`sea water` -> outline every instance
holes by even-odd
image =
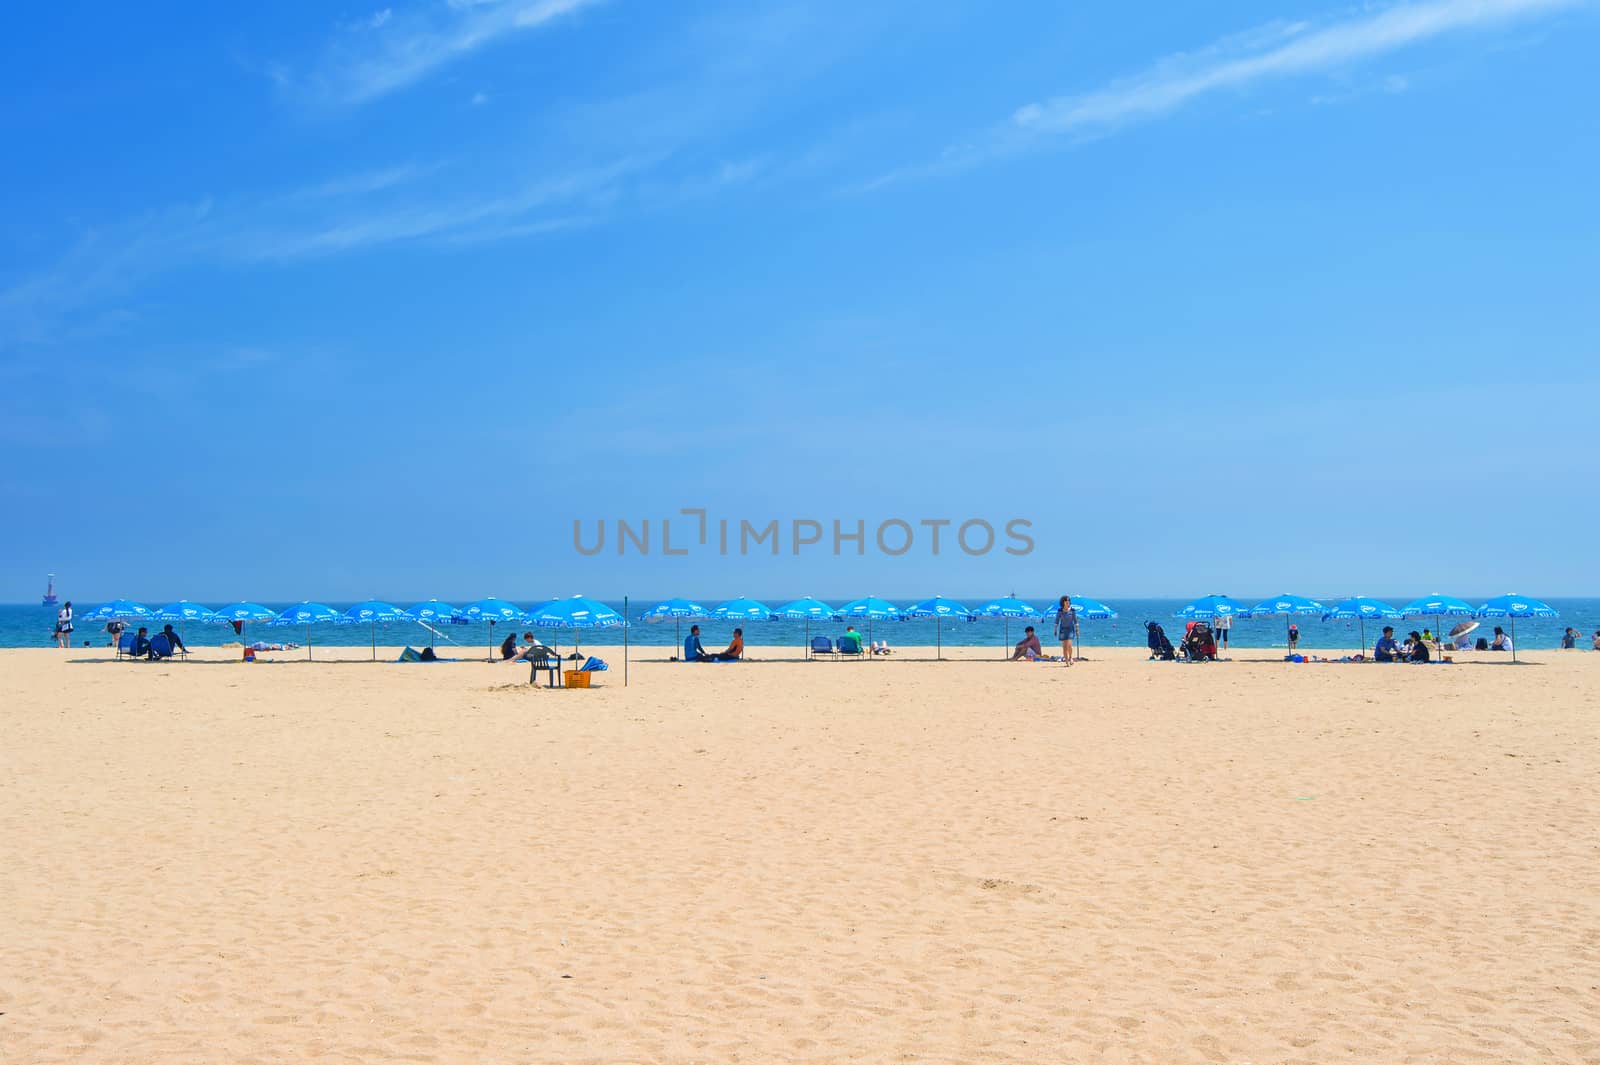
[[[994,647],[997,654],[1021,638],[1025,626],[1033,623],[1048,652],[1052,641],[1053,598],[1027,599],[1047,615],[1036,622],[1013,620],[946,621],[937,627],[933,620],[852,622],[863,635],[898,646]],[[1176,644],[1185,625],[1173,615],[1188,599],[1107,599],[1120,617],[1080,622],[1083,646],[1144,647],[1147,621],[1158,621]],[[1356,622],[1276,617],[1235,620],[1230,643],[1244,649],[1285,648],[1288,622],[1298,624],[1302,649],[1353,649],[1363,641],[1361,626]],[[1567,625],[1579,631],[1578,647],[1587,650],[1600,623],[1600,598],[1554,598],[1544,600],[1561,613],[1559,619],[1519,619],[1515,624],[1518,651],[1556,649]],[[429,644],[477,649],[502,641],[513,626],[481,624],[437,626],[437,636],[418,622],[378,624],[375,639],[380,646]],[[712,651],[725,646],[736,623],[743,627],[746,641],[753,645],[803,645],[807,634],[838,637],[847,622],[747,622],[699,621],[705,646]],[[244,633],[249,640],[349,647],[370,645],[374,635],[369,625],[280,626],[266,623],[247,625]],[[0,604],[0,647],[53,647],[52,632],[58,607]],[[659,647],[676,646],[691,623],[644,623],[635,619],[656,600],[629,600],[631,644]],[[175,624],[189,646],[213,646],[240,639],[229,624]],[[110,644],[104,625],[81,620],[97,604],[75,601],[74,646]],[[1402,621],[1365,623],[1365,646],[1375,643],[1383,624],[1393,624],[1400,635],[1436,625],[1433,617],[1420,617]],[[622,631],[615,629],[581,630],[575,635],[583,645],[621,644]],[[571,629],[538,630],[544,642],[570,644],[574,635]],[[1489,636],[1496,624],[1512,628],[1506,619],[1483,619],[1475,636]],[[515,600],[521,607],[533,607],[540,599]],[[625,603],[612,600],[606,604],[622,614]],[[261,603],[271,609],[287,609],[288,603]],[[1443,618],[1445,631],[1462,619]],[[327,603],[341,612],[352,603]],[[1404,604],[1407,596],[1384,601]],[[790,601],[774,598],[768,606]],[[716,600],[696,600],[712,607]]]

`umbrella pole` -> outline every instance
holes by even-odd
[[[311,628],[309,622],[306,627],[307,653],[307,660],[312,661]]]
[[[629,629],[628,598],[625,594],[624,601],[623,623],[624,633],[624,687],[628,686],[629,637]]]
[[[372,661],[376,661],[376,653],[375,649],[376,645],[375,636],[375,619],[371,625],[372,651]]]
[[[1515,616],[1513,615],[1509,618],[1511,629],[1511,634],[1513,646],[1513,663],[1517,663],[1517,640],[1515,630]]]
[[[1364,617],[1357,620],[1360,627],[1360,640],[1361,642],[1360,653],[1364,655],[1365,651],[1364,626]]]
[[[1004,637],[1002,649],[1002,660],[1006,660],[1006,647],[1009,646],[1009,618],[1004,619]]]
[[[495,620],[489,619],[489,641],[487,657],[486,661],[493,662],[493,651],[495,644],[493,639]]]

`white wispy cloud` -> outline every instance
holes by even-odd
[[[624,181],[655,160],[631,157],[596,167],[502,182],[499,190],[459,190],[451,194],[410,186],[441,167],[408,165],[332,179],[274,195],[205,200],[149,212],[115,224],[81,232],[51,264],[0,288],[0,351],[9,345],[59,342],[70,335],[91,335],[126,324],[131,312],[119,304],[153,278],[185,269],[284,264],[401,245],[447,246],[529,238],[589,224],[620,196]]]
[[[308,70],[298,73],[288,66],[274,66],[274,79],[287,89],[326,103],[349,105],[366,103],[411,85],[435,71],[509,35],[545,27],[604,0],[435,0],[426,6],[407,11],[384,8],[361,22],[362,34],[340,34]]]
[[[1451,34],[1485,30],[1582,5],[1587,0],[1430,0],[1390,6],[1339,21],[1278,23],[1220,41],[1200,51],[1167,57],[1139,74],[1084,93],[1055,97],[1020,105],[1006,121],[968,141],[949,146],[934,164],[889,174],[865,185],[868,190],[904,178],[964,167],[1029,148],[1048,138],[1100,135],[1131,124],[1164,116],[1202,97],[1227,90],[1243,90],[1268,80],[1330,73]]]

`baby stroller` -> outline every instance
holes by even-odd
[[[1190,661],[1215,661],[1217,657],[1217,648],[1211,627],[1205,621],[1197,621],[1189,624],[1183,642],[1184,657]]]
[[[1172,661],[1175,657],[1175,650],[1170,640],[1165,633],[1163,628],[1158,622],[1151,621],[1147,623],[1147,646],[1151,652],[1150,658],[1154,660]]]

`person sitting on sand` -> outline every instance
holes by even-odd
[[[683,660],[687,662],[704,662],[712,660],[711,656],[705,652],[701,639],[699,625],[692,625],[689,636],[685,640],[683,652]]]
[[[1432,659],[1428,643],[1423,634],[1413,631],[1408,636],[1409,651],[1406,659],[1411,662],[1428,662]]]
[[[516,661],[531,662],[540,654],[548,654],[551,649],[539,642],[533,632],[526,632],[522,635],[524,640],[528,641],[526,646],[518,649],[513,644],[513,648],[517,652],[507,661],[518,662]]]
[[[516,657],[518,653],[517,636],[514,630],[507,635],[507,636],[500,646],[500,652],[503,660],[510,660]]]
[[[162,634],[166,636],[173,651],[176,652],[188,653],[188,650],[181,638],[169,622],[163,627]]]
[[[1024,637],[1016,643],[1012,659],[1013,661],[1025,659],[1032,661],[1042,656],[1042,646],[1037,636],[1033,626],[1026,626]]]
[[[1596,651],[1600,651],[1600,629],[1597,629],[1594,634],[1592,645],[1592,649]]]
[[[716,661],[738,661],[742,659],[744,651],[744,641],[741,628],[735,628],[733,632],[733,638],[728,648],[724,651],[711,657]]]
[[[1489,645],[1489,650],[1496,651],[1509,652],[1513,650],[1513,642],[1500,625],[1494,627],[1494,636]]]
[[[1379,662],[1394,662],[1402,660],[1399,647],[1394,638],[1394,630],[1392,626],[1384,626],[1381,635],[1374,648],[1374,659]]]

